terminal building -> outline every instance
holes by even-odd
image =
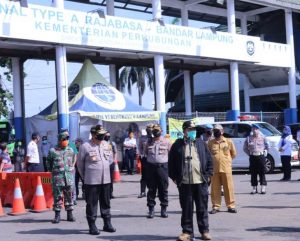
[[[17,0],[13,1],[3,0],[0,4],[0,56],[13,58],[14,102],[14,120],[17,138],[22,138],[24,122],[24,109],[23,100],[24,82],[22,68],[25,59],[52,59],[56,61],[56,73],[58,117],[58,128],[68,128],[69,124],[68,93],[66,71],[66,61],[82,62],[88,58],[97,64],[109,65],[110,83],[117,87],[119,69],[123,66],[140,66],[154,68],[156,110],[160,115],[160,123],[166,131],[166,102],[176,102],[173,111],[184,111],[188,116],[194,111],[226,111],[228,120],[237,120],[241,110],[250,111],[258,110],[269,111],[277,108],[284,111],[286,123],[297,122],[297,97],[299,93],[297,82],[298,56],[299,49],[294,44],[298,37],[300,4],[290,0],[123,0],[83,0],[69,1],[57,0],[40,2],[35,0]],[[179,18],[181,26],[168,24],[163,20],[167,17]],[[150,13],[151,19],[136,19],[134,12]],[[120,9],[129,11],[126,17],[116,16]],[[202,28],[200,22],[212,23],[211,27]],[[174,73],[165,81],[166,69]]]

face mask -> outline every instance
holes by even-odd
[[[214,135],[215,138],[220,138],[221,136],[221,131],[219,130],[215,130],[213,131]]]
[[[110,136],[105,136],[104,139],[105,141],[109,141],[110,140]]]
[[[61,146],[62,148],[66,148],[68,146],[69,142],[68,140],[65,140],[61,141]]]
[[[22,143],[20,142],[17,143],[18,146],[22,146]]]
[[[187,134],[189,139],[191,140],[195,140],[196,138],[196,130],[191,130],[193,131],[188,131],[188,133]]]
[[[211,130],[207,130],[206,133],[208,135],[212,135],[212,131]]]
[[[105,140],[104,139],[105,136],[102,134],[100,134],[96,136],[96,139],[99,141]]]
[[[47,144],[47,140],[42,141],[42,144],[45,145]]]
[[[156,138],[161,136],[161,131],[159,130],[153,130],[153,136],[156,137]]]

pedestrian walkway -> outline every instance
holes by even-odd
[[[90,240],[105,241],[174,241],[181,232],[180,223],[180,211],[176,186],[170,182],[169,209],[169,219],[160,218],[160,206],[156,207],[156,216],[152,219],[146,219],[147,210],[145,198],[137,198],[140,190],[140,175],[123,175],[121,182],[114,185],[116,198],[112,200],[112,221],[118,232],[112,234],[103,232],[98,236],[92,236],[88,234],[88,228],[85,217],[85,204],[83,200],[79,200],[74,212],[76,219],[75,223],[66,222],[66,212],[62,210],[62,220],[60,224],[52,224],[53,212],[37,213],[29,213],[25,215],[16,217],[8,216],[0,218],[0,240],[11,241],[43,241],[47,240],[52,241],[66,239],[74,241]],[[214,241],[256,241],[260,240],[269,241],[300,241],[300,182],[295,180],[300,179],[300,170],[292,172],[292,182],[278,182],[282,174],[267,175],[268,187],[266,195],[250,195],[250,176],[240,173],[234,175],[236,198],[238,213],[234,214],[226,212],[226,207],[222,206],[221,212],[214,215],[209,215],[210,221],[211,234]],[[97,218],[97,226],[102,229],[102,218]],[[197,240],[199,240],[199,234],[195,225],[195,232]],[[10,209],[5,208],[6,213]]]

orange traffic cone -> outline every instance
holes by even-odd
[[[119,182],[121,181],[121,177],[119,169],[117,160],[114,161],[115,163],[113,177],[113,181],[115,182]]]
[[[41,181],[41,177],[39,176],[37,176],[37,183],[35,195],[33,201],[33,210],[32,208],[31,212],[37,212],[35,213],[41,212],[48,211],[46,202],[42,185]]]
[[[3,210],[1,199],[1,196],[0,198],[0,217],[5,216],[6,216],[6,215]]]
[[[23,198],[20,186],[20,183],[18,178],[17,177],[15,181],[14,192],[14,197],[13,201],[12,210],[10,213],[7,214],[11,215],[19,215],[26,214],[27,212],[25,209]]]

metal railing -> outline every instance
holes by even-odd
[[[241,111],[240,116],[254,116],[257,121],[262,121],[267,122],[271,124],[276,127],[284,124],[284,116],[283,112],[242,112]],[[187,114],[183,112],[180,112],[176,113],[167,113],[167,118],[173,118],[183,120],[188,120],[197,117],[214,117],[215,122],[226,121],[226,112],[194,112],[190,115],[185,115]]]

